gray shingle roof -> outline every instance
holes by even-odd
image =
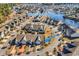
[[[26,34],[26,39],[29,40],[35,41],[35,40],[37,36],[34,34]]]
[[[16,40],[20,40],[26,35],[20,34],[19,34],[16,36]]]

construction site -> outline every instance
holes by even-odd
[[[79,5],[77,2],[76,4],[70,3],[49,3],[51,4],[45,3],[22,3],[24,4],[20,3],[15,3],[17,4],[12,4],[11,7],[12,7],[11,10],[11,14],[9,14],[9,16],[5,19],[7,19],[6,21],[0,24],[0,56],[79,56]]]

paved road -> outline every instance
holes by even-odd
[[[75,52],[71,55],[74,56],[79,56],[79,45],[75,50]]]

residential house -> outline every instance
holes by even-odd
[[[11,28],[15,27],[15,24],[13,20],[10,24],[9,22],[9,25]]]
[[[11,29],[9,25],[6,25],[5,28],[7,32],[11,30],[9,29]]]
[[[4,28],[0,29],[0,39],[4,37],[5,33],[4,35],[4,29],[2,29]]]
[[[26,45],[26,41],[25,36],[24,34],[18,34],[16,37],[16,44],[17,46],[22,45]]]
[[[34,34],[35,32],[42,33],[40,34],[44,33],[44,25],[32,24],[27,24],[24,28],[26,31]]]
[[[23,34],[18,34],[17,36],[12,38],[9,42],[10,45],[13,45],[20,46],[24,44],[26,44],[25,37],[25,35]]]
[[[76,32],[71,28],[65,24],[62,24],[61,27],[60,31],[63,31],[61,32],[65,35],[63,36],[70,37],[71,37],[72,34]]]

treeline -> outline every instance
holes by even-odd
[[[4,22],[6,20],[5,17],[9,15],[11,12],[12,14],[12,8],[13,4],[7,4],[9,3],[5,4],[0,4],[0,23]]]

